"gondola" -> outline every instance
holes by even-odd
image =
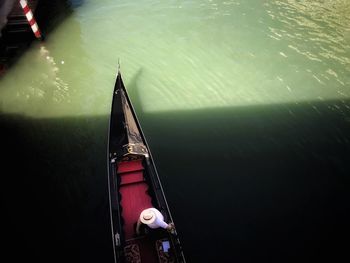
[[[162,228],[151,229],[146,227],[138,234],[136,230],[138,220],[142,211],[148,208],[156,208],[164,217],[164,222],[174,222],[169,209],[157,171],[149,148],[121,77],[120,69],[118,69],[113,95],[109,127],[108,146],[108,180],[112,237],[113,242],[114,262],[135,262],[186,263],[176,228],[170,232]]]

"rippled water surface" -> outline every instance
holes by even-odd
[[[46,43],[35,43],[1,82],[1,103],[4,111],[25,113],[32,116],[91,115],[108,113],[110,100],[109,96],[113,83],[118,57],[121,61],[126,83],[137,77],[144,110],[151,112],[256,105],[267,105],[277,103],[293,103],[334,99],[345,99],[349,98],[350,46],[350,33],[349,4],[345,1],[218,1],[106,1],[87,1],[62,22],[47,38]],[[14,92],[13,83],[17,86]]]
[[[63,242],[61,257],[72,254],[72,259],[96,262],[110,251],[108,230],[107,211],[105,154],[106,138],[112,91],[119,58],[124,80],[150,143],[183,243],[189,262],[256,262],[261,259],[276,262],[308,260],[346,254],[338,235],[343,232],[347,216],[350,166],[350,2],[345,0],[306,1],[288,0],[283,1],[203,0],[185,1],[115,0],[87,1],[73,1],[71,12],[55,23],[44,42],[34,42],[0,80],[0,109],[5,130],[12,140],[10,160],[16,160],[20,152],[29,171],[38,175],[31,180],[20,176],[9,179],[9,184],[20,189],[36,206],[33,211],[46,222],[45,228],[54,229],[51,236],[43,230],[29,232],[45,240],[52,240],[53,246],[43,245],[48,255],[57,254],[59,245]],[[40,249],[32,249],[30,239],[26,240],[29,249],[40,259]],[[41,229],[39,220],[29,221],[36,229]],[[49,208],[53,203],[58,210]],[[31,186],[29,191],[23,182]]]

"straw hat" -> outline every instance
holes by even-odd
[[[149,209],[146,209],[145,211],[144,209],[140,215],[140,219],[143,224],[151,224],[156,220],[156,216],[155,212]]]

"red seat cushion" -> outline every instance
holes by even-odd
[[[123,185],[127,184],[140,182],[144,181],[143,174],[143,172],[141,171],[136,171],[138,172],[126,173],[120,174],[121,180],[121,185]]]
[[[134,226],[143,210],[148,208],[153,207],[151,199],[147,192],[149,186],[144,179],[143,172],[144,168],[142,164],[142,160],[134,160],[132,161],[118,162],[118,170],[117,172],[121,179],[119,190],[121,197],[120,206],[121,204],[122,210],[121,215],[124,220],[124,226],[125,238],[128,239],[133,238],[135,234]]]
[[[117,173],[119,174],[128,172],[139,171],[144,169],[143,165],[142,164],[142,160],[132,160],[134,161],[119,162],[118,165],[118,169]]]
[[[151,198],[146,192],[148,189],[148,185],[143,182],[142,183],[132,184],[128,184],[120,187],[119,191],[122,197],[121,200],[122,212],[122,216],[124,220],[124,230],[126,239],[133,238],[135,233],[134,225],[137,221],[142,211],[145,209],[152,207]]]

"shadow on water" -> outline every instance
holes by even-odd
[[[131,100],[136,101],[138,115],[155,158],[174,217],[179,228],[179,232],[183,234],[183,244],[189,262],[255,262],[262,260],[268,262],[311,262],[325,258],[334,259],[349,258],[345,241],[348,235],[349,210],[350,138],[350,116],[349,101],[340,101],[309,102],[294,104],[267,105],[177,112],[151,113],[143,112],[141,102],[137,91],[132,91]],[[138,89],[137,85],[131,86]]]
[[[67,18],[74,13],[74,9],[79,7],[84,4],[85,0],[41,0],[38,6],[37,14],[37,19],[38,23],[45,33],[48,34],[50,33],[63,22]]]
[[[4,205],[2,212],[3,226],[2,236],[8,255],[12,262],[18,262],[24,259],[32,259],[38,262],[112,262],[112,255],[109,214],[108,210],[106,153],[108,117],[67,118],[47,119],[35,119],[14,115],[0,115],[1,141],[4,165],[2,169],[1,200]]]
[[[308,262],[326,258],[331,259],[349,258],[346,245],[343,241],[349,234],[348,229],[350,154],[350,110],[337,101],[217,109],[210,109],[186,112],[149,113],[143,112],[131,87],[137,87],[137,78],[143,71],[139,71],[129,85],[132,100],[136,103],[139,119],[152,150],[168,200],[182,240],[188,262]],[[21,116],[2,115],[0,119],[5,166],[2,171],[2,200],[5,205],[6,238],[8,247],[20,253],[10,253],[12,258],[21,257],[41,262],[112,262],[109,226],[106,165],[106,150],[108,122],[108,116],[47,119],[33,119]]]
[[[138,114],[143,114],[142,104],[142,100],[140,92],[139,84],[138,84],[141,77],[142,77],[144,70],[145,69],[141,68],[137,70],[137,71],[131,78],[130,82],[126,83],[124,83],[126,86],[127,91],[130,98],[132,98],[132,104],[135,110]]]

